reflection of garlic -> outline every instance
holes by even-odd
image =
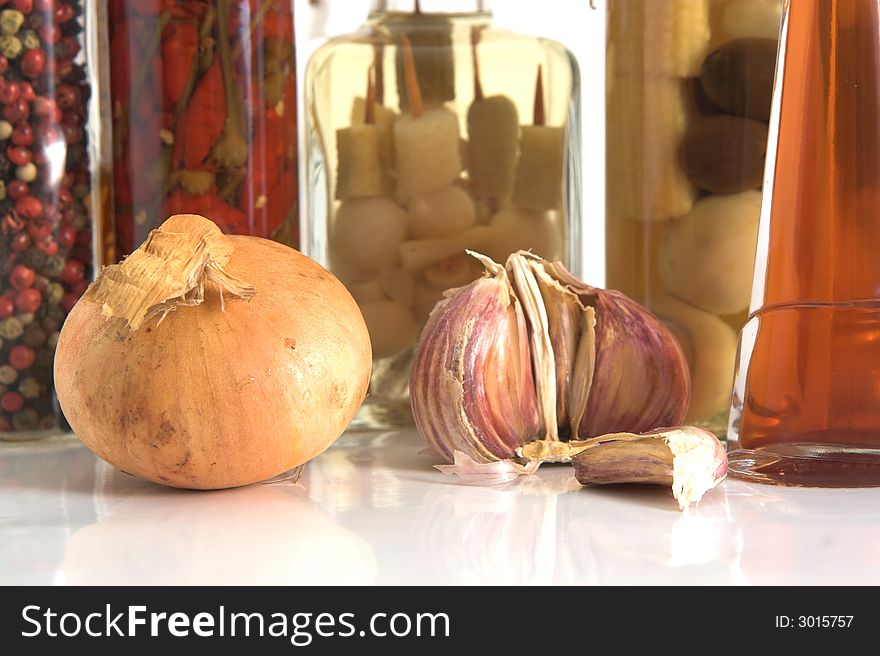
[[[689,363],[691,378],[691,396],[690,407],[685,421],[706,421],[729,407],[731,385],[734,373],[737,339],[735,332],[730,326],[716,316],[700,310],[670,296],[657,296],[652,299],[651,309],[665,321],[682,346]]]
[[[585,485],[632,483],[644,483],[670,486],[682,510],[699,501],[706,492],[714,487],[726,477],[728,464],[724,446],[712,433],[700,427],[687,426],[679,428],[661,429],[640,435],[625,433],[606,436],[596,445],[584,450],[573,458],[577,480]]]
[[[708,197],[698,202],[689,215],[671,222],[661,245],[659,260],[660,275],[668,290],[674,295],[701,309],[720,315],[733,314],[746,309],[749,304],[761,203],[761,192],[750,190],[743,193]]]
[[[575,278],[559,263],[550,263],[524,252],[509,257],[506,268],[479,255],[489,274],[453,292],[436,307],[424,329],[415,357],[410,383],[412,410],[421,435],[435,451],[451,463],[456,450],[481,463],[512,457],[517,448],[535,439],[557,440],[559,434],[584,437],[622,430],[638,432],[681,422],[687,406],[688,378],[684,357],[674,338],[658,319],[622,294],[589,287]]]
[[[337,210],[331,242],[331,246],[341,258],[345,259],[353,266],[368,274],[373,274],[394,266],[398,261],[399,255],[398,250],[406,235],[407,213],[393,202],[385,198],[376,197],[345,201]]]
[[[452,184],[416,197],[411,200],[408,207],[410,215],[409,225],[412,235],[417,239],[450,237],[468,230],[475,224],[476,210],[470,195],[459,186]]]
[[[417,335],[416,321],[412,310],[398,303],[390,301],[370,301],[359,306],[368,329],[372,347],[374,360],[394,355],[415,343]]]

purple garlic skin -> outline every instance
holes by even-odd
[[[458,290],[437,305],[430,316],[415,353],[410,385],[411,403],[417,428],[427,444],[448,462],[453,462],[455,451],[460,451],[477,462],[491,462],[512,457],[518,447],[537,436],[541,428],[529,353],[526,321],[520,305],[513,297],[502,268],[498,278],[481,278]]]
[[[619,292],[593,289],[596,320],[596,362],[589,402],[578,432],[579,438],[590,437],[617,431],[640,433],[662,426],[680,425],[687,412],[690,395],[690,377],[686,359],[677,340],[660,320],[634,301]]]

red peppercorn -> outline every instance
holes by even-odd
[[[36,94],[31,83],[25,81],[20,83],[20,97],[24,99],[29,102],[34,101]]]
[[[72,194],[69,189],[59,189],[57,192],[56,202],[57,206],[63,209],[68,207],[72,204],[73,200]]]
[[[17,100],[10,104],[6,105],[3,109],[2,117],[10,123],[15,123],[21,120],[29,118],[30,112],[30,104],[24,99],[19,97]]]
[[[38,96],[34,98],[33,105],[33,111],[36,116],[48,116],[52,115],[57,107],[57,104],[54,98],[50,98],[45,96]]]
[[[23,290],[30,287],[34,283],[35,274],[33,270],[23,265],[19,264],[12,269],[9,275],[9,281],[11,286],[17,290]]]
[[[8,59],[5,55],[0,55],[0,74],[1,74],[5,73],[8,68]]]
[[[35,0],[34,5],[37,10],[43,13],[47,13],[53,10],[53,7],[56,0]]]
[[[12,143],[18,146],[27,146],[32,144],[34,140],[34,132],[32,127],[26,122],[21,122],[17,123],[11,137]]]
[[[9,81],[3,84],[0,88],[0,102],[7,105],[15,102],[18,98],[20,94],[20,87],[17,82]]]
[[[17,178],[7,182],[7,194],[10,199],[15,200],[28,194],[29,190],[29,184]]]
[[[80,44],[77,38],[70,35],[68,35],[61,38],[56,48],[62,53],[60,56],[66,58],[74,58],[79,52],[81,48]],[[59,56],[57,53],[55,57]]]
[[[49,237],[53,231],[53,227],[49,222],[43,221],[34,221],[29,223],[27,229],[29,236],[35,241],[40,241]]]
[[[69,313],[72,309],[79,299],[79,296],[71,292],[68,292],[63,295],[61,302],[62,307],[65,311]]]
[[[82,141],[83,137],[83,129],[77,125],[72,125],[65,123],[62,126],[62,131],[65,138],[65,142],[69,145],[73,145]]]
[[[6,391],[0,399],[0,408],[5,411],[11,413],[17,412],[23,408],[24,400],[20,393],[13,391]]]
[[[42,214],[43,207],[41,202],[33,196],[27,195],[16,200],[15,205],[15,210],[19,215],[30,219],[34,219],[38,217]]]
[[[12,0],[13,7],[19,11],[24,14],[30,14],[33,8],[33,0]]]
[[[28,313],[33,313],[38,310],[42,301],[42,295],[39,290],[32,288],[27,288],[18,293],[15,298],[15,307],[19,312]]]
[[[46,53],[40,48],[32,48],[22,55],[20,63],[20,69],[25,76],[32,78],[38,77],[42,72],[46,63]]]
[[[51,67],[51,73],[52,71],[57,79],[69,79],[73,74],[74,70],[73,61],[68,58],[63,59],[54,59],[47,63],[47,72]]]
[[[29,368],[34,363],[35,355],[34,350],[24,344],[19,344],[10,349],[9,360],[9,364],[15,369],[20,371]]]
[[[7,157],[11,162],[17,166],[23,166],[32,160],[32,153],[27,149],[20,146],[9,146],[6,151]]]
[[[63,23],[75,17],[75,10],[72,4],[60,4],[55,7],[53,14],[53,18],[56,23]]]
[[[44,206],[42,218],[46,222],[54,226],[60,223],[63,217],[61,210],[56,205],[50,205],[48,206]]]
[[[57,239],[60,245],[65,248],[69,248],[74,245],[76,238],[76,229],[67,222],[59,227],[57,235]]]
[[[69,84],[61,84],[56,89],[55,97],[58,104],[62,109],[69,109],[77,105],[81,96],[78,89],[74,86]]]
[[[52,238],[47,238],[37,243],[37,247],[48,256],[50,257],[54,255],[58,252],[58,245]]]
[[[60,26],[49,23],[45,23],[36,30],[41,40],[45,43],[54,44],[58,43],[62,36]]]
[[[82,280],[72,285],[71,292],[78,298],[82,296],[88,288],[89,284],[87,280]]]
[[[16,252],[22,252],[30,246],[31,241],[29,235],[25,232],[17,232],[12,238],[10,242],[12,250]]]
[[[14,305],[12,299],[7,296],[0,296],[0,319],[5,319],[9,317],[13,314],[14,310]]]
[[[83,264],[76,260],[68,260],[65,265],[61,273],[61,279],[65,282],[72,285],[82,280],[85,274],[85,268]]]

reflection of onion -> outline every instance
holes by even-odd
[[[147,493],[119,504],[105,521],[82,528],[71,537],[61,570],[64,583],[99,585],[191,585],[195,584],[250,585],[297,585],[368,584],[374,581],[377,570],[375,556],[370,546],[357,535],[339,525],[306,499],[301,488],[290,484],[271,484],[207,494],[184,493],[150,488]]]

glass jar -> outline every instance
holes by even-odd
[[[738,332],[747,319],[754,260],[782,0],[610,0],[608,18],[606,122],[606,242],[607,284],[643,303],[671,326],[688,357],[692,381],[692,399],[686,422],[704,424],[722,436],[726,430]]]
[[[296,90],[292,1],[288,0],[111,0],[104,10],[109,36],[109,97],[113,119],[106,127],[113,144],[113,213],[116,258],[129,254],[172,213],[198,213],[213,219],[225,232],[272,238],[295,246],[297,242]]]
[[[93,74],[85,59],[85,49],[94,47],[93,3],[70,0],[5,1],[0,8],[0,139],[4,143],[0,156],[0,402],[0,441],[34,440],[66,435],[70,430],[61,413],[54,394],[53,377],[54,352],[62,322],[89,283],[96,264],[93,244],[99,231],[94,229],[105,196],[101,192],[97,167],[99,143],[96,133],[97,119],[92,91]]]
[[[876,0],[801,0],[786,3],[783,43],[771,130],[770,154],[750,318],[741,335],[740,355],[730,421],[730,472],[754,481],[793,485],[838,486],[880,486],[880,259],[877,254],[880,237],[880,22]]]
[[[308,63],[305,82],[307,138],[308,220],[304,232],[305,250],[339,277],[357,300],[370,330],[375,365],[369,395],[355,425],[376,428],[410,424],[408,381],[413,348],[431,309],[447,289],[466,284],[481,274],[481,266],[464,251],[477,250],[503,262],[515,250],[530,249],[548,259],[563,260],[578,274],[580,267],[579,91],[577,66],[571,54],[559,43],[496,29],[486,2],[474,0],[415,2],[375,0],[366,23],[357,33],[333,39],[317,50]]]

